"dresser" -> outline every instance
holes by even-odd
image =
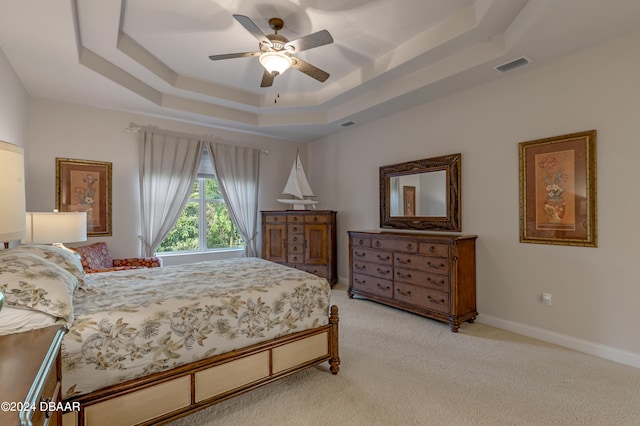
[[[60,405],[62,395],[61,382],[61,356],[60,349],[66,328],[58,326],[52,326],[36,330],[0,336],[0,400],[3,405],[0,411],[0,425],[6,426],[21,425],[62,425]]]
[[[336,253],[336,212],[328,210],[287,210],[285,211],[262,211],[262,258],[278,263],[306,271],[327,279],[333,286],[337,280]]]
[[[350,276],[348,294],[350,298],[357,296],[448,323],[452,332],[457,332],[462,322],[474,322],[477,315],[476,300],[475,235],[411,233],[378,231],[349,231],[349,258]]]

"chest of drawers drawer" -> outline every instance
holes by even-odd
[[[449,294],[447,293],[415,285],[395,282],[394,285],[394,299],[404,303],[414,305],[418,307],[445,313],[449,312]]]
[[[383,265],[393,265],[393,254],[389,252],[367,249],[358,248],[354,248],[353,253],[354,260],[369,262],[372,262]]]
[[[393,273],[394,275],[393,267],[389,265],[374,263],[370,262],[354,261],[353,264],[353,268],[354,272],[356,272],[390,280],[393,279]]]
[[[449,279],[448,275],[441,275],[423,271],[394,267],[394,280],[398,282],[403,282],[448,292],[449,290]]]
[[[443,274],[448,274],[449,268],[449,260],[445,258],[430,257],[417,255],[400,254],[396,253],[394,256],[394,266],[419,270]]]
[[[389,298],[393,297],[393,281],[380,278],[357,273],[353,273],[353,286],[359,291],[370,294]]]

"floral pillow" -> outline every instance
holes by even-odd
[[[78,284],[78,279],[71,273],[53,263],[33,254],[14,252],[10,250],[0,251],[0,286],[5,296],[5,305],[39,311],[63,319],[70,325],[74,319],[73,304],[73,294]]]
[[[85,274],[79,255],[73,251],[63,246],[41,245],[20,245],[20,246],[10,249],[10,252],[17,253],[26,253],[36,255],[63,268],[78,278],[78,284],[80,288],[85,288]]]

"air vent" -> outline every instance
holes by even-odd
[[[503,73],[514,69],[528,64],[532,61],[530,59],[524,56],[504,64],[494,67],[495,70],[501,73]]]
[[[355,124],[355,122],[351,121],[347,121],[349,122],[345,122],[341,124],[341,126],[346,127],[347,127],[351,126]]]

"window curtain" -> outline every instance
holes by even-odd
[[[230,218],[245,242],[245,256],[258,257],[256,238],[258,233],[257,225],[260,149],[241,147],[211,142],[204,142],[210,155],[212,156],[212,160],[221,191],[227,204]]]
[[[143,255],[152,256],[157,248],[172,228],[179,217],[188,199],[196,177],[203,148],[203,142],[198,140],[179,136],[149,132],[145,132],[140,145],[139,166],[140,202],[141,220],[142,230],[140,238],[143,244]]]

